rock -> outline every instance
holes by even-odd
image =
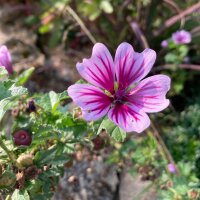
[[[157,200],[155,191],[153,187],[151,187],[148,189],[147,188],[151,185],[151,182],[149,181],[142,181],[140,177],[138,176],[133,176],[128,172],[124,170],[121,175],[121,177],[119,189],[119,200],[136,200],[134,199],[141,200]],[[145,189],[147,189],[147,191],[144,192]]]
[[[62,199],[71,200],[110,200],[114,199],[117,188],[118,182],[117,171],[116,166],[109,166],[105,164],[105,160],[100,156],[95,155],[92,159],[86,152],[84,157],[81,161],[79,160],[74,164],[72,168],[66,169],[64,177],[60,181],[57,191],[54,196],[54,200],[64,200]]]

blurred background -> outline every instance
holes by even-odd
[[[200,185],[200,92],[199,88],[200,82],[200,2],[195,0],[92,0],[23,0],[0,0],[0,45],[6,45],[11,52],[15,72],[19,73],[33,65],[36,69],[26,85],[32,93],[51,91],[62,92],[69,86],[81,78],[76,70],[76,63],[84,58],[90,57],[93,45],[97,42],[103,42],[114,55],[116,47],[125,40],[134,46],[135,51],[140,52],[147,48],[154,49],[157,53],[157,60],[150,75],[162,73],[169,75],[172,79],[172,87],[168,95],[171,102],[170,107],[164,112],[152,117],[154,125],[152,131],[161,135],[161,146],[163,140],[169,152],[180,171],[181,177],[169,175],[171,182],[167,182],[166,173],[160,170],[168,164],[161,161],[154,140],[144,137],[147,133],[138,138],[132,137],[126,140],[123,146],[117,143],[112,143],[112,149],[105,149],[92,154],[85,149],[78,151],[76,157],[77,163],[69,173],[77,173],[78,177],[69,176],[61,179],[58,191],[54,196],[55,199],[96,200],[123,200],[144,199],[148,200],[161,199],[167,200],[180,199],[198,199],[198,192]],[[180,29],[189,32],[192,40],[188,43],[176,43],[171,36]],[[152,182],[157,183],[158,188],[152,186]],[[98,170],[94,172],[91,169],[91,165]],[[166,187],[166,183],[173,184]],[[174,193],[180,195],[175,197]],[[173,192],[168,188],[173,188]],[[99,144],[99,140],[95,142]]]

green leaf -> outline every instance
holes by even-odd
[[[102,0],[104,1],[101,1],[100,7],[104,12],[109,14],[113,12],[113,8],[110,2],[106,0]]]
[[[111,134],[112,137],[118,142],[123,142],[125,140],[126,136],[126,132],[121,129],[122,128],[116,127]]]
[[[117,126],[111,121],[107,118],[103,120],[100,125],[97,131],[97,134],[100,134],[103,128],[104,129],[105,129],[109,135],[118,142],[123,142],[126,137],[126,132],[125,132],[120,128]]]
[[[102,129],[105,129],[107,132],[108,133],[111,135],[111,134],[116,127],[116,126],[112,121],[107,118],[105,119],[103,119],[97,131],[97,135],[101,133]]]
[[[23,95],[27,93],[27,89],[20,86],[21,87],[16,87],[15,84],[14,85],[12,81],[8,81],[6,82],[0,83],[0,121],[1,121],[5,113],[8,109],[10,109],[12,102],[13,104],[13,99],[19,96]]]
[[[18,86],[19,85],[20,86],[25,84],[32,74],[35,69],[36,68],[32,67],[28,69],[21,73],[15,80]]]
[[[8,99],[3,99],[5,100],[1,100],[0,103],[0,121],[1,121],[4,115],[9,108],[10,106],[10,100]]]
[[[48,24],[42,25],[39,29],[39,33],[43,34],[47,33],[51,30],[52,26],[52,24],[50,23]]]
[[[52,92],[49,92],[50,101],[52,109],[52,111],[55,111],[60,101],[59,102],[59,98],[58,93],[57,95],[54,91],[50,91]]]
[[[58,106],[62,100],[68,99],[69,97],[68,95],[67,97],[67,92],[65,91],[61,93],[55,93],[54,91],[50,91],[48,94],[42,95],[38,95],[35,97],[34,97],[36,101],[37,104],[42,108],[47,111],[55,112],[57,110]]]
[[[16,177],[14,173],[10,171],[7,170],[6,169],[0,177],[0,189],[7,188],[7,187],[11,187],[15,184],[16,180]]]
[[[25,190],[20,190],[16,189],[12,195],[12,200],[30,200],[30,198],[28,192]]]
[[[27,93],[29,91],[27,89],[21,86],[17,87],[14,85],[9,89],[11,92],[11,96],[14,97],[23,95]]]
[[[57,149],[58,148],[54,147],[53,148],[45,150],[40,151],[36,153],[34,160],[35,162],[41,165],[45,164],[49,164],[54,160],[56,153]]]
[[[8,72],[4,67],[0,66],[0,78],[3,78],[8,76]]]
[[[173,53],[169,53],[165,55],[167,56],[164,57],[166,63],[174,63],[174,64],[178,62],[179,64],[179,61],[178,56]]]
[[[187,55],[188,51],[188,47],[185,45],[181,45],[178,47],[179,55],[180,56],[183,58]]]

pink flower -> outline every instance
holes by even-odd
[[[184,30],[180,30],[182,31],[178,31],[172,34],[172,40],[175,42],[173,43],[180,44],[186,44],[191,42],[191,34],[188,32]]]
[[[171,163],[169,163],[168,166],[168,171],[171,173],[176,173],[176,169],[174,165]]]
[[[161,43],[161,46],[164,48],[168,47],[168,41],[167,40],[163,40]]]
[[[11,56],[6,46],[1,46],[0,49],[0,67],[3,66],[5,67],[9,74],[12,74],[13,72],[11,57]]]
[[[170,87],[170,77],[163,75],[155,75],[142,80],[150,71],[156,59],[156,52],[150,49],[146,49],[141,53],[136,53],[130,44],[126,43],[120,44],[116,52],[114,61],[105,45],[98,43],[93,47],[92,57],[88,59],[83,59],[83,63],[77,63],[77,70],[84,79],[91,84],[77,84],[73,85],[68,88],[68,94],[73,100],[82,110],[84,119],[89,121],[93,120],[97,120],[108,114],[109,119],[113,121],[117,125],[124,130],[128,132],[135,131],[140,133],[150,125],[150,120],[146,113],[158,112],[166,108],[169,104],[169,100],[166,99],[165,96]]]

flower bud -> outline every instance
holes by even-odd
[[[29,166],[33,164],[33,155],[29,154],[23,154],[19,156],[17,160],[17,166],[20,168]]]
[[[20,111],[19,110],[18,108],[14,108],[14,110],[13,108],[11,113],[13,117],[17,117],[18,116]]]
[[[35,103],[33,100],[29,100],[28,103],[28,111],[31,112],[36,112],[36,108]]]
[[[103,147],[105,142],[103,138],[99,136],[95,137],[97,138],[92,139],[92,142],[94,146],[94,150],[99,150],[103,148],[101,147]]]
[[[12,65],[11,56],[6,46],[1,46],[0,49],[0,68],[1,66],[5,67],[9,74],[13,74],[13,69]]]
[[[163,40],[161,43],[161,46],[164,48],[168,47],[168,41],[167,40]]]
[[[28,146],[30,145],[32,141],[32,137],[27,131],[23,130],[20,130],[16,132],[13,134],[13,140],[15,145],[19,146],[23,145],[24,146]]]
[[[199,192],[195,190],[190,190],[188,193],[188,197],[193,200],[197,200],[199,197]]]
[[[174,165],[171,163],[169,163],[167,167],[168,167],[168,171],[171,173],[175,174],[176,173],[176,169]]]

